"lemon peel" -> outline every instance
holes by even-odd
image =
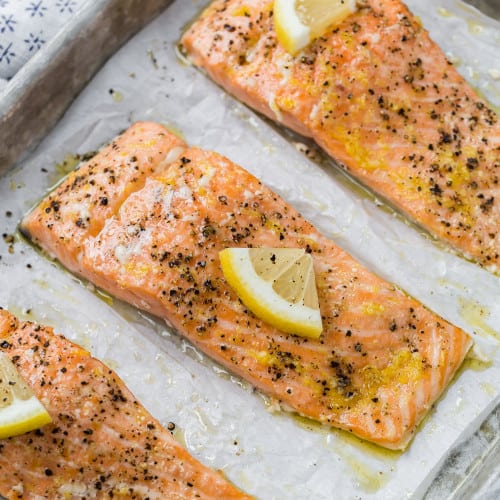
[[[0,353],[0,439],[16,436],[39,428],[52,421],[50,415],[21,376],[15,366],[5,353]]]
[[[310,44],[313,40],[323,35],[330,26],[340,23],[356,10],[356,0],[275,0],[273,9],[274,25],[278,40],[283,47],[291,54],[295,55]]]
[[[219,253],[222,270],[226,280],[246,307],[258,317],[281,331],[311,338],[318,338],[322,331],[322,323],[316,287],[312,256],[302,249],[294,248],[227,248]]]

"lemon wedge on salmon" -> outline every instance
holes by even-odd
[[[275,0],[273,9],[274,23],[277,36],[280,43],[290,54],[295,55],[317,37],[322,36],[329,27],[342,21],[356,10],[356,0]]]
[[[226,280],[244,304],[258,317],[281,331],[311,338],[318,338],[322,331],[322,323],[316,287],[312,256],[303,249],[293,248],[227,248],[219,253],[223,273]]]
[[[52,421],[50,415],[21,376],[13,363],[4,353],[0,353],[0,439],[15,436],[37,429]]]

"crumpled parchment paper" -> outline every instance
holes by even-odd
[[[261,499],[337,498],[350,499],[398,499],[422,496],[450,449],[473,432],[500,400],[500,278],[455,255],[379,203],[336,170],[306,158],[294,140],[279,132],[225,93],[194,68],[179,60],[175,46],[184,27],[205,5],[207,0],[177,1],[118,52],[85,89],[54,130],[25,162],[0,180],[0,225],[3,235],[0,245],[0,305],[21,317],[53,325],[58,332],[83,345],[116,370],[139,399],[163,424],[176,423],[175,436],[203,463],[222,470],[238,486]],[[188,143],[221,152],[249,170],[297,208],[323,232],[365,264],[471,334],[476,341],[475,359],[469,360],[422,425],[409,449],[403,453],[385,451],[346,434],[285,413],[272,412],[274,406],[246,383],[226,372],[158,321],[94,290],[45,258],[15,234],[16,225],[24,213],[39,200],[73,162],[73,155],[96,149],[138,119],[157,120],[183,135]],[[469,82],[494,104],[500,106],[500,70],[499,66],[500,25],[457,0],[408,0],[409,5]]]

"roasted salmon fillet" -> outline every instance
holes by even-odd
[[[214,0],[183,36],[180,44],[190,60],[230,93],[257,111],[307,137],[311,138],[351,175],[436,237],[446,242],[459,253],[498,273],[500,262],[500,127],[497,114],[465,81],[434,42],[416,17],[398,0],[363,0],[360,9],[292,58],[280,45],[274,31],[272,0]]]
[[[112,143],[124,146],[107,148],[70,175],[22,221],[21,232],[74,271],[115,296],[166,320],[172,327],[208,355],[273,398],[302,415],[349,431],[388,448],[405,448],[419,422],[450,381],[472,343],[467,334],[436,315],[392,284],[374,275],[318,231],[294,209],[251,174],[219,154],[184,145],[183,150],[166,129],[154,123],[137,123]],[[217,253],[227,247],[300,247],[312,254],[324,331],[318,341],[280,332],[248,312],[224,279]],[[143,133],[154,153],[160,149],[165,159],[152,168],[155,172],[124,199],[118,197],[115,176],[129,177],[138,165],[128,157],[127,137],[146,148],[146,142],[138,139]],[[106,172],[110,151],[122,159],[121,174]],[[104,195],[108,201],[104,217],[99,200]],[[81,213],[89,214],[82,223]]]
[[[10,499],[73,499],[94,498],[155,499],[159,500],[196,498],[219,499],[251,499],[229,483],[221,474],[206,467],[193,458],[134,397],[115,373],[80,347],[61,336],[53,333],[52,329],[29,322],[23,322],[4,310],[0,310],[0,350],[7,354],[51,415],[53,422],[35,431],[0,441],[0,496]]]

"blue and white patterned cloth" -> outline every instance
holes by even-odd
[[[2,78],[5,81],[11,79],[24,64],[52,38],[81,8],[88,0],[0,0],[0,90],[2,86]]]

